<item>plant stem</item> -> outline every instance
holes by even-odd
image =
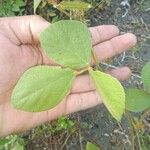
[[[58,4],[54,1],[51,2],[47,0],[47,2],[53,6],[53,7],[57,9],[61,12],[68,16],[70,19],[70,14],[62,9],[59,5],[60,4]]]
[[[70,14],[62,9],[61,8],[59,5],[53,5],[53,7],[57,9],[61,12],[63,13],[70,18]]]
[[[98,59],[94,52],[93,51],[92,49],[92,57],[94,61],[94,62],[96,65],[99,64]]]
[[[95,64],[97,69],[100,70],[102,69],[100,68],[98,59],[93,50],[92,51],[92,57],[94,61],[94,65]]]
[[[80,75],[89,70],[90,67],[89,66],[79,71],[76,71],[75,74],[76,76]]]
[[[61,150],[63,150],[63,149],[67,143],[72,134],[71,132],[67,137],[65,141],[61,147]]]

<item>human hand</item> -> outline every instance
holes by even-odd
[[[33,113],[31,112],[26,112],[15,109],[10,105],[10,100],[12,91],[18,80],[25,71],[31,67],[38,65],[57,65],[53,61],[49,59],[42,49],[40,47],[39,40],[39,36],[40,32],[46,28],[50,24],[38,16],[24,16],[22,17],[4,18],[0,18],[0,136],[4,136],[13,133],[24,131],[28,129],[32,128],[44,122],[49,121],[64,115],[89,108],[101,103],[101,99],[96,92],[90,80],[88,75],[84,75],[78,76],[74,83],[71,91],[69,95],[59,104],[54,108],[50,110],[46,111]],[[130,48],[136,44],[136,38],[133,34],[129,33],[123,35],[119,35],[119,31],[117,27],[113,25],[104,25],[90,28],[90,30],[92,37],[93,48],[95,53],[100,61],[103,61],[124,51]],[[110,70],[109,73],[120,80],[124,80],[130,76],[130,68],[124,67],[113,70]]]

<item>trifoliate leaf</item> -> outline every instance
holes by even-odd
[[[150,93],[150,62],[149,62],[143,67],[142,71],[141,75],[142,74],[141,78],[142,76],[142,80],[144,85],[144,89],[149,93]]]
[[[96,89],[100,95],[104,104],[112,115],[116,120],[120,121],[123,113],[125,109],[125,95],[124,90],[122,86],[119,81],[115,78],[109,75],[99,71],[95,71],[91,70],[89,72],[92,79],[93,80],[96,87]]]
[[[16,108],[26,111],[36,112],[41,111],[47,110],[54,107],[64,99],[64,98],[68,93],[72,85],[72,83],[75,77],[73,70],[69,69],[70,68],[63,69],[60,67],[39,66],[38,66],[30,69],[25,72],[18,82],[16,86],[13,91],[11,101],[12,105]]]
[[[127,89],[126,92],[126,109],[133,112],[141,112],[145,110],[146,109],[150,108],[150,95],[144,91],[143,90],[135,89]]]
[[[40,38],[41,45],[43,49],[47,52],[48,56],[54,60],[58,63],[64,66],[69,67],[74,69],[78,69],[83,68],[89,65],[91,54],[92,47],[90,34],[88,28],[82,23],[78,21],[72,20],[61,20],[63,21],[59,21],[51,25],[41,33]]]
[[[90,142],[88,142],[86,146],[86,150],[100,150],[98,147]]]
[[[85,10],[83,11],[90,9],[92,7],[91,4],[79,1],[61,1],[63,2],[59,3],[58,7],[59,5],[62,9],[67,10]]]

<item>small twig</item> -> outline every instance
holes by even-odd
[[[120,5],[124,7],[126,11],[125,12],[122,16],[123,19],[126,15],[127,15],[129,11],[130,5],[128,1],[129,0],[123,0]]]
[[[80,149],[83,150],[84,148],[83,149],[82,139],[80,126],[78,132],[79,137]],[[80,121],[80,117],[78,112],[77,114],[77,119],[79,123]]]
[[[86,72],[87,72],[90,67],[86,67],[86,68],[79,71],[76,71],[75,74],[77,76],[82,74]]]
[[[127,8],[126,11],[122,16],[123,19],[128,13],[129,11]]]
[[[149,33],[149,30],[147,25],[144,21],[142,17],[140,19],[142,24],[144,25],[147,33]]]
[[[132,145],[132,144],[128,136],[127,134],[126,136],[126,134],[122,127],[121,123],[118,123],[118,125],[121,131],[117,130],[116,129],[115,133],[118,133],[124,136],[126,141],[124,142],[129,144]]]
[[[134,149],[135,143],[135,137],[136,131],[135,133],[134,123],[132,118],[130,114],[131,113],[126,112],[126,118],[127,118],[130,129],[129,133],[130,131],[131,142],[132,150],[136,150]]]
[[[141,79],[141,76],[137,75],[138,74],[131,73],[131,76]]]
[[[130,58],[136,60],[137,59],[134,55],[134,54],[131,56],[126,56],[126,58]]]
[[[73,134],[71,132],[67,137],[65,141],[61,147],[61,149],[59,150],[63,150],[63,149],[71,135]]]
[[[148,9],[145,9],[145,13],[146,12],[150,11],[150,8],[146,8]]]
[[[145,116],[149,113],[150,113],[149,107],[148,109],[147,109],[142,113],[141,118],[142,120],[145,124],[146,125],[149,127],[150,127],[150,123],[149,125],[145,119]]]
[[[137,132],[137,136],[136,136],[139,149],[142,150],[141,143],[138,133]]]
[[[123,62],[126,56],[126,52],[123,52],[121,62]]]

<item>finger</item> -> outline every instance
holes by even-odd
[[[89,76],[90,75],[82,75],[78,76],[75,80],[73,84],[73,86],[71,90],[71,93],[76,93],[89,92],[95,90],[95,87],[92,82]]]
[[[112,75],[114,77],[121,81],[128,79],[131,75],[131,70],[127,67],[123,67],[121,68],[113,69],[106,72]]]
[[[6,124],[5,128],[5,132],[10,132],[13,130],[15,133],[27,130],[41,124],[42,123],[53,120],[64,115],[83,110],[90,108],[102,103],[102,102],[99,96],[95,90],[94,92],[90,92],[78,94],[74,94],[70,95],[69,96],[67,100],[65,99],[55,107],[54,108],[47,111],[39,112],[36,113],[24,112],[16,110],[14,111],[17,111],[19,113],[20,117],[18,116],[18,122],[20,122],[21,121],[24,126],[25,127],[20,128],[20,126],[18,127],[16,131],[15,131],[14,127],[18,125],[14,124],[10,127],[10,124]],[[5,135],[7,133],[2,133],[2,135]],[[18,114],[16,112],[16,117]]]
[[[127,50],[132,47],[136,44],[137,40],[135,35],[130,33],[129,33],[115,37],[110,40],[99,44],[95,46],[94,47],[94,52],[97,57],[99,61],[103,61],[116,55],[121,53],[126,50]],[[93,63],[93,60],[90,62]]]
[[[47,111],[39,112],[26,112],[16,109],[15,110],[12,106],[11,107],[9,102],[5,103],[4,105],[0,105],[0,111],[1,111],[3,115],[0,115],[1,124],[0,129],[0,137],[12,133],[12,132],[15,133],[27,130],[36,126],[44,122],[52,120],[57,118],[63,115],[77,111],[89,108],[101,103],[101,102],[97,93],[95,92],[86,92],[88,93],[74,94],[70,95],[67,99],[65,99],[55,107],[54,108]],[[88,100],[87,98],[88,96]]]
[[[8,31],[7,36],[11,41],[18,45],[24,44],[28,44],[39,43],[39,38],[40,32],[46,28],[49,24],[48,22],[41,17],[36,15],[31,15],[33,16],[26,16],[16,17],[12,17],[2,18],[0,21],[3,25],[3,23],[6,24],[1,27],[6,28],[8,29],[3,31]],[[5,32],[4,34],[6,34]]]
[[[82,76],[78,76],[75,80],[72,88],[71,91],[72,95],[74,93],[78,93],[87,92],[94,91],[95,89],[95,87],[92,81],[89,76],[90,75],[80,75]],[[128,79],[129,78],[131,74],[131,70],[127,67],[121,67],[123,68],[119,68],[107,71],[107,73],[108,73],[119,80],[123,81],[124,80]]]
[[[117,26],[111,25],[100,25],[102,26],[92,27],[89,29],[91,33],[92,39],[92,44],[95,45],[99,43],[110,39],[118,35],[119,35],[119,30]]]
[[[34,120],[32,117],[32,126],[30,123],[30,126],[34,127],[34,126],[42,123],[48,121],[55,119],[63,115],[69,114],[75,112],[87,109],[95,106],[102,103],[100,96],[98,95],[96,91],[91,91],[93,92],[89,92],[77,94],[73,94],[69,95],[67,99],[65,99],[54,108],[47,111],[46,111],[39,113],[35,113],[34,118]]]
[[[69,95],[67,100],[66,103],[65,107],[64,111],[65,110],[64,114],[69,114],[75,112],[84,110],[95,106],[102,103],[102,101],[100,97],[96,91],[91,91],[93,92],[89,92],[77,94],[73,94]]]

